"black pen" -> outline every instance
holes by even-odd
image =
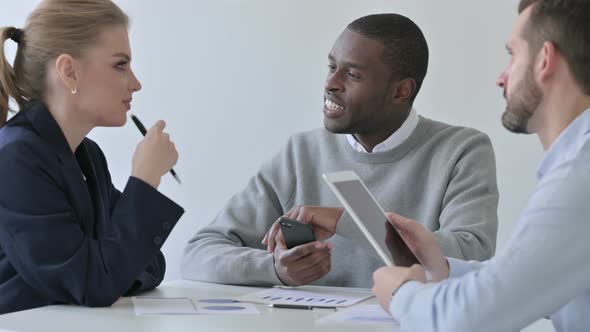
[[[147,132],[147,131],[143,124],[142,123],[135,115],[131,114],[131,118],[132,120],[143,136],[145,136]],[[180,185],[181,183],[181,182],[175,171],[172,169],[170,169],[170,172],[175,179]]]
[[[292,309],[302,309],[306,310],[319,309],[332,309],[336,311],[337,307],[321,306],[305,305],[291,304],[270,304],[267,306],[275,308]]]

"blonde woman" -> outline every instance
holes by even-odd
[[[93,306],[109,306],[121,296],[156,287],[163,280],[165,261],[160,249],[171,230],[183,213],[183,209],[157,191],[160,179],[176,163],[178,156],[174,145],[164,131],[164,121],[157,122],[138,145],[132,160],[132,173],[124,190],[120,192],[112,184],[104,155],[96,143],[85,137],[96,126],[124,126],[133,95],[142,88],[130,67],[131,55],[127,30],[128,18],[111,0],[44,0],[31,12],[23,29],[11,27],[0,28],[0,41],[18,43],[17,54],[11,66],[0,49],[0,314],[52,304],[66,303]],[[18,105],[18,112],[7,121],[10,98]]]

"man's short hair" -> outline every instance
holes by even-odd
[[[546,41],[553,43],[566,60],[575,79],[585,94],[590,95],[590,1],[586,0],[521,0],[518,10],[520,14],[529,7],[533,5],[530,18],[526,25],[522,36],[528,43],[532,55],[536,55]]]
[[[399,79],[408,78],[412,78],[416,83],[416,88],[410,99],[410,104],[412,104],[420,89],[427,71],[429,54],[428,46],[425,38],[421,30],[413,21],[406,17],[398,14],[386,13],[365,16],[357,19],[348,25],[347,29],[354,31],[374,40],[381,42],[384,46],[383,58],[384,62],[392,67],[394,77]]]

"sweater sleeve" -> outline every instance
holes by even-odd
[[[440,228],[433,233],[446,256],[468,260],[487,260],[494,254],[498,224],[497,218],[498,194],[496,179],[495,159],[491,142],[485,134],[478,132],[463,139],[457,150],[455,162],[443,200],[439,220]]]
[[[292,147],[290,143],[271,160],[263,165],[257,174],[250,180],[245,188],[231,199],[210,225],[199,230],[189,241],[184,253],[182,265],[182,276],[187,279],[232,284],[257,285],[271,285],[282,284],[275,271],[273,254],[267,252],[266,247],[261,244],[262,239],[271,226],[284,212],[284,208],[290,200],[295,187],[295,180],[292,159]]]
[[[471,130],[464,130],[458,138],[459,144],[448,145],[444,148],[452,147],[452,157],[447,157],[453,163],[449,169],[449,181],[443,189],[444,194],[442,198],[440,214],[438,216],[438,228],[433,230],[436,238],[446,256],[467,260],[483,260],[488,259],[493,255],[495,248],[497,228],[497,216],[498,194],[496,179],[495,159],[491,142],[485,134]],[[345,211],[337,224],[336,233],[348,239],[358,239],[359,229],[350,215]],[[375,254],[369,242],[363,240],[356,243]],[[441,190],[438,186],[424,189],[434,191]]]

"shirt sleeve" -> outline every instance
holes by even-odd
[[[449,264],[449,278],[455,278],[460,277],[468,273],[468,272],[475,271],[481,268],[485,265],[485,262],[471,261],[466,261],[459,259],[448,257],[447,256],[447,260]]]
[[[390,307],[392,315],[399,320],[403,331],[518,331],[538,319],[549,316],[587,289],[590,279],[590,259],[587,235],[590,231],[590,225],[587,221],[590,210],[586,197],[590,197],[589,175],[568,178],[567,181],[550,181],[540,184],[518,223],[518,227],[505,250],[481,266],[453,261],[451,268],[455,277],[436,284],[423,284],[415,281],[404,284],[394,296]]]

